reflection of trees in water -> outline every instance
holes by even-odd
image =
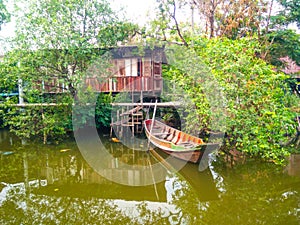
[[[185,187],[181,189],[185,194],[174,200],[174,204],[182,210],[183,215],[190,224],[281,224],[299,224],[300,218],[299,212],[300,208],[300,179],[295,177],[290,177],[283,174],[281,167],[264,163],[260,164],[256,162],[237,166],[233,169],[229,169],[220,165],[218,167],[218,172],[224,179],[225,192],[221,193],[219,199],[215,201],[203,202],[199,202],[196,195]]]
[[[132,223],[132,219],[129,218],[121,213],[121,211],[116,209],[116,206],[109,202],[104,200],[94,199],[89,199],[87,200],[78,198],[62,197],[32,196],[28,197],[22,194],[10,193],[9,197],[3,204],[1,210],[1,224],[116,224],[120,223],[127,224]]]
[[[272,164],[253,162],[249,162],[246,164],[237,166],[233,169],[229,169],[225,166],[219,165],[215,167],[218,173],[224,178],[223,183],[224,187],[223,192],[219,192],[219,198],[215,200],[204,201],[200,200],[197,191],[204,191],[202,190],[195,190],[186,182],[180,182],[180,188],[175,188],[173,194],[171,203],[176,206],[176,210],[181,211],[173,218],[180,224],[259,224],[299,224],[300,220],[300,177],[288,177],[282,172],[282,168]]]
[[[121,225],[129,224],[133,225],[138,224],[168,224],[168,217],[164,216],[163,211],[159,209],[156,211],[148,209],[147,203],[140,203],[137,207],[138,215],[127,215],[111,200],[106,200],[95,198],[79,198],[36,195],[31,194],[29,195],[24,194],[19,188],[11,189],[6,199],[2,204],[0,210],[1,215],[0,220],[0,224],[104,224],[123,224]]]
[[[0,224],[179,224],[183,223],[181,210],[174,210],[174,206],[163,204],[156,202],[154,209],[149,202],[139,201],[135,216],[124,214],[118,206],[114,204],[114,200],[103,200],[103,198],[110,199],[118,196],[127,200],[126,194],[130,195],[129,188],[120,187],[112,184],[97,175],[86,165],[81,157],[77,153],[72,151],[61,152],[57,151],[38,155],[39,163],[34,166],[35,169],[45,171],[39,173],[41,180],[36,184],[39,186],[29,188],[30,193],[26,196],[25,193],[14,190],[10,192],[0,209],[1,217]],[[142,192],[136,188],[130,187],[135,190],[135,196],[141,195],[145,199],[149,198],[156,201],[152,186],[148,187],[141,187]],[[179,195],[181,183],[186,183],[174,176],[174,181],[171,185],[175,191],[173,197]],[[166,191],[164,188],[164,183],[160,184],[156,184],[160,195],[160,201],[165,202]],[[42,187],[40,182],[48,176],[53,177],[46,182]],[[78,178],[78,174],[85,175]],[[30,161],[33,157],[27,157]],[[34,164],[29,162],[29,166]],[[34,161],[37,162],[35,155]],[[98,186],[94,185],[98,182]],[[82,173],[79,171],[86,171]]]
[[[208,209],[208,207],[205,207],[206,203],[202,203],[199,199],[199,194],[198,196],[197,191],[202,191],[200,190],[193,190],[193,189],[187,182],[178,180],[173,184],[178,186],[173,188],[174,192],[172,194],[172,199],[171,203],[175,205],[177,210],[177,215],[173,214],[175,215],[170,216],[170,221],[172,221],[172,224],[202,224],[199,222],[204,211]]]
[[[199,187],[194,183],[197,173],[197,168],[191,168],[185,172],[180,170],[180,174],[170,173],[168,178],[174,178],[171,183],[172,191],[171,201],[167,204],[163,198],[166,194],[165,183],[157,184],[161,203],[157,201],[153,187],[141,187],[142,191],[136,188],[114,185],[94,172],[86,165],[79,152],[74,150],[60,151],[62,149],[76,149],[69,145],[50,148],[50,147],[28,145],[16,148],[7,148],[8,152],[14,150],[14,154],[0,156],[0,191],[6,187],[6,183],[13,183],[24,182],[24,161],[28,160],[28,174],[29,180],[40,178],[42,182],[48,174],[48,183],[42,185],[37,188],[30,187],[30,193],[26,195],[18,186],[8,194],[6,200],[0,205],[0,224],[134,224],[252,224],[299,224],[300,218],[299,212],[300,208],[300,177],[288,177],[282,172],[282,168],[271,164],[254,162],[248,162],[243,165],[237,165],[233,168],[228,168],[220,163],[214,162],[214,169],[223,179],[219,181],[222,185],[222,192],[218,192],[219,199],[213,200],[203,200],[208,194],[213,185],[202,186],[212,182],[203,175]],[[112,153],[121,161],[140,165],[144,165],[146,157],[144,152],[136,153],[125,148],[113,148]],[[105,199],[122,199],[126,203],[134,202],[138,205],[137,214],[124,213],[115,200],[107,200]],[[157,207],[152,207],[150,201],[155,203]],[[53,183],[50,182],[51,170]],[[44,169],[45,175],[40,171]],[[116,147],[121,145],[111,144]],[[117,164],[111,164],[116,168]]]
[[[138,214],[134,217],[124,213],[115,203],[113,200],[103,200],[89,195],[79,196],[74,196],[59,194],[61,190],[55,191],[56,186],[52,186],[52,195],[48,195],[35,192],[32,187],[31,194],[26,195],[20,192],[11,192],[3,203],[0,208],[0,224],[250,224],[274,224],[275,222],[279,224],[298,224],[300,219],[299,215],[300,189],[300,178],[286,176],[276,165],[262,164],[255,162],[237,166],[233,169],[229,169],[220,165],[215,167],[216,171],[223,177],[224,191],[216,201],[200,201],[197,193],[204,190],[195,190],[183,179],[174,177],[174,182],[171,182],[173,191],[171,204],[177,208],[168,212],[157,209],[149,208],[147,203],[141,201],[138,208]],[[65,159],[70,161],[69,152]]]

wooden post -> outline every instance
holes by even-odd
[[[110,139],[112,137],[113,127],[114,120],[112,116],[111,121],[110,134]]]
[[[122,121],[122,116],[119,116],[120,120],[121,119],[120,124],[120,129],[119,136],[122,137],[123,137],[123,126]],[[121,114],[125,113],[124,112],[124,110],[122,106]],[[121,117],[121,118],[120,118],[120,117]]]
[[[119,130],[120,115],[120,112],[121,111],[117,110],[117,118],[116,125],[118,135],[119,133],[120,128]],[[121,125],[121,124],[120,123],[120,125]]]
[[[30,188],[29,184],[29,180],[28,165],[28,161],[27,154],[25,151],[23,154],[23,161],[24,175],[24,179],[25,191],[26,195],[29,194],[29,190],[30,192],[29,188]]]
[[[141,92],[140,101],[142,105],[142,109],[143,107],[143,98],[144,84],[144,78],[142,75],[141,80]]]
[[[149,151],[150,145],[150,140],[152,132],[152,131],[154,124],[155,117],[157,106],[157,101],[158,101],[156,98],[154,110],[151,123],[150,131],[148,132],[150,132],[149,135],[148,142],[148,146],[147,150]]]
[[[134,133],[135,127],[135,116],[133,115],[131,116],[132,120],[132,124],[131,128],[132,132],[132,137],[134,137],[135,131]]]
[[[46,144],[47,142],[47,135],[44,122],[45,120],[44,112],[42,108],[42,121],[44,129],[43,134],[43,144]]]
[[[158,202],[159,201],[159,197],[156,185],[155,177],[154,176],[152,167],[149,157],[147,159],[149,165],[152,178],[152,180],[154,188],[155,194],[157,198]]]

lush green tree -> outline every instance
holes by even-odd
[[[192,111],[190,109],[191,116],[187,117],[187,123],[197,129],[205,128],[214,129],[213,123],[220,113],[223,113],[225,124],[221,123],[226,132],[226,147],[225,151],[237,150],[246,152],[253,156],[258,156],[270,160],[281,162],[288,153],[288,149],[281,146],[282,142],[287,141],[286,134],[295,132],[296,124],[294,120],[296,115],[291,109],[292,105],[296,106],[299,105],[299,99],[293,99],[284,91],[288,89],[284,79],[289,77],[280,72],[276,72],[273,67],[268,64],[256,56],[260,51],[260,45],[257,41],[249,39],[231,40],[226,38],[209,40],[199,38],[194,41],[194,49],[199,56],[196,60],[183,54],[182,60],[181,64],[192,65],[199,70],[198,66],[200,62],[208,67],[197,73],[203,77],[188,76],[191,71],[181,71],[173,67],[169,68],[165,71],[166,75],[173,77],[177,84],[183,89],[194,105],[196,110]],[[220,91],[205,81],[210,76],[202,75],[208,73],[206,69],[210,70],[210,75],[216,79],[224,97],[220,105],[221,111],[216,111],[218,105],[216,99],[206,97],[213,95],[210,93],[215,91],[216,95]]]
[[[291,95],[286,80],[291,77],[280,72],[280,68],[275,68],[265,62],[267,60],[277,66],[281,65],[279,58],[289,56],[295,60],[297,59],[299,36],[295,33],[288,30],[270,32],[270,28],[274,28],[271,23],[271,17],[274,1],[268,3],[264,1],[257,2],[239,1],[161,1],[159,7],[159,17],[154,22],[162,31],[158,37],[162,40],[171,43],[175,41],[179,44],[191,47],[179,53],[181,59],[165,68],[164,77],[180,87],[175,92],[188,97],[184,100],[186,110],[187,128],[189,132],[201,129],[208,130],[217,128],[226,132],[227,152],[231,150],[241,150],[250,154],[281,162],[290,151],[286,148],[282,144],[287,141],[286,135],[294,135],[296,126],[294,119],[296,115],[296,109],[300,100]],[[210,41],[197,35],[192,35],[181,27],[176,27],[176,14],[187,4],[196,5],[200,9],[200,13],[205,14],[207,28],[206,33],[210,38],[217,35],[238,40],[232,41],[225,38],[215,38]],[[220,86],[225,98],[223,111],[226,116],[226,127],[224,131],[224,125],[219,119],[219,127],[212,124],[221,112],[213,110],[218,103],[215,98],[208,99],[208,96],[213,96],[209,91],[214,88],[217,94],[220,90],[208,82],[210,79],[207,73],[211,73],[216,79]],[[194,48],[199,57],[195,58],[190,51]],[[193,68],[185,68],[192,64]]]
[[[1,25],[3,25],[5,23],[10,21],[10,15],[6,8],[5,4],[4,4],[3,0],[0,0],[0,31],[1,29]]]
[[[281,64],[280,58],[288,56],[294,61],[298,64],[300,64],[300,35],[295,32],[295,31],[288,29],[281,29],[274,31],[270,32],[266,35],[269,41],[268,48],[264,51],[267,51],[263,54],[266,56],[265,59],[274,65],[279,66],[283,65]]]
[[[300,0],[280,0],[276,1],[281,5],[281,10],[274,15],[269,14],[269,23],[267,27],[262,31],[263,35],[263,38],[261,38],[262,46],[264,50],[261,56],[264,59],[272,63],[273,65],[280,66],[282,65],[280,58],[288,56],[290,58],[298,64],[299,64],[299,34],[293,30],[287,28],[288,25],[295,22],[299,25],[299,8]]]
[[[116,46],[118,42],[125,41],[132,35],[137,27],[122,18],[122,13],[113,11],[105,0],[91,1],[80,1],[74,0],[68,1],[52,0],[37,1],[33,0],[24,2],[20,0],[17,5],[22,5],[22,8],[16,8],[17,20],[16,37],[12,43],[13,50],[5,56],[4,61],[0,67],[1,88],[8,92],[16,87],[21,81],[24,91],[24,100],[28,103],[53,103],[70,105],[63,110],[45,107],[20,109],[16,108],[10,110],[6,118],[7,124],[20,135],[26,137],[44,134],[44,138],[50,134],[60,134],[63,128],[70,127],[68,116],[70,116],[70,107],[74,100],[88,101],[92,98],[81,97],[92,92],[85,84],[85,80],[88,76],[97,77],[101,80],[104,77],[99,77],[109,66],[109,55],[104,57],[104,53],[107,49]],[[17,103],[17,98],[11,98],[8,103]],[[56,118],[67,119],[64,123]],[[47,89],[46,85],[54,85]],[[56,95],[48,94],[55,91]],[[88,122],[84,120],[80,123]],[[48,117],[53,114],[52,118]]]
[[[172,35],[178,43],[183,45],[188,46],[188,43],[184,34],[183,24],[180,24],[179,20],[178,19],[178,12],[180,11],[184,4],[184,2],[179,2],[175,0],[167,1],[169,0],[157,1],[156,18],[152,21],[151,22],[151,28],[149,32],[149,36],[156,39],[163,41],[169,41],[170,35]]]
[[[280,24],[287,25],[295,22],[297,25],[299,29],[300,27],[300,1],[298,0],[278,0],[278,4],[279,2],[283,8],[279,13],[279,14],[274,17],[275,21]]]
[[[38,63],[40,66],[36,72],[43,75],[44,80],[51,79],[56,79],[67,87],[72,96],[76,98],[78,85],[82,82],[88,68],[91,62],[101,55],[100,49],[102,49],[114,46],[120,41],[124,41],[133,31],[136,27],[120,18],[119,14],[113,11],[105,0],[93,1],[77,1],[73,0],[64,2],[58,0],[52,1],[33,1],[28,1],[28,11],[17,20],[16,42],[16,47],[28,50],[37,50],[35,57],[40,59]]]

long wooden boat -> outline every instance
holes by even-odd
[[[198,163],[203,155],[205,146],[209,145],[217,147],[220,144],[209,143],[205,143],[202,139],[188,134],[167,125],[157,120],[148,119],[144,121],[145,132],[149,141],[154,145],[170,155],[183,160],[194,163]],[[153,120],[153,125],[151,124]]]

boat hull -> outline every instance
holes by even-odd
[[[163,150],[166,153],[172,156],[180,159],[186,161],[194,163],[198,163],[200,160],[203,154],[203,152],[199,150],[195,150],[186,152],[175,152]]]
[[[155,120],[153,125],[154,129],[151,131],[152,120],[146,120],[144,123],[145,128],[145,132],[149,141],[154,145],[166,153],[172,156],[182,160],[194,163],[198,163],[200,160],[204,152],[202,148],[205,144],[202,139],[189,135],[174,128],[168,126],[160,122]]]

